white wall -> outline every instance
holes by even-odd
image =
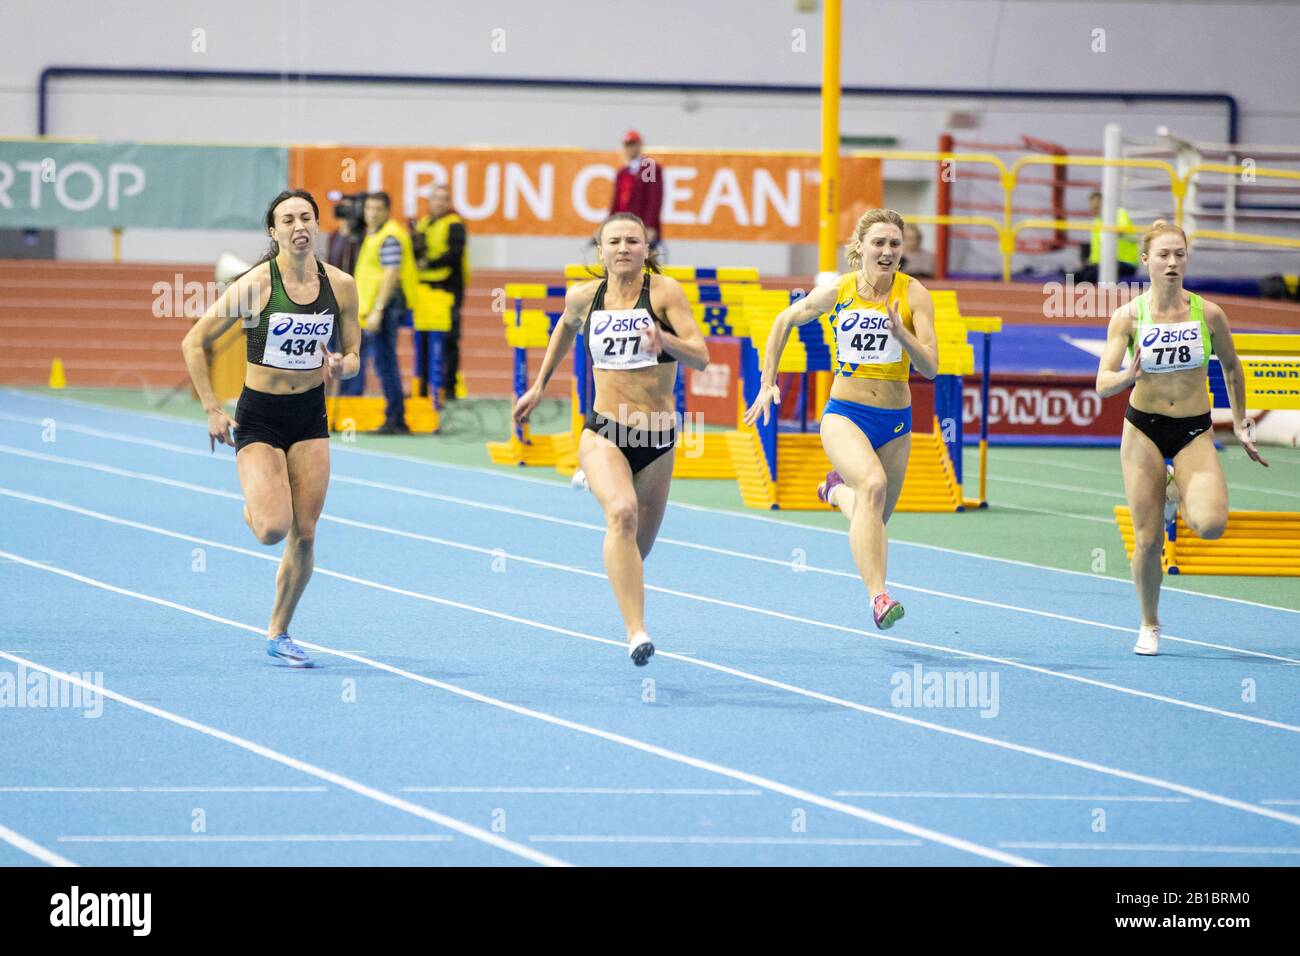
[[[796,0],[666,0],[634,7],[581,0],[479,2],[295,0],[176,0],[166,3],[117,0],[6,0],[0,37],[0,135],[28,135],[36,130],[36,78],[50,64],[254,70],[286,70],[741,83],[817,84],[820,70],[820,13],[796,13]],[[1241,141],[1300,144],[1299,6],[1281,3],[993,2],[989,0],[844,0],[844,85],[1229,92],[1241,102]],[[820,110],[815,97],[661,93],[601,93],[474,87],[386,87],[326,84],[95,80],[56,80],[50,100],[52,135],[164,140],[270,142],[301,141],[611,147],[629,125],[641,129],[651,146],[815,149]],[[1165,123],[1189,137],[1220,139],[1225,127],[1221,109],[1209,107],[962,100],[845,99],[843,133],[896,136],[903,148],[933,148],[951,110],[973,110],[981,125],[958,136],[1012,142],[1025,132],[1072,147],[1099,148],[1103,123],[1116,118],[1137,135]],[[213,252],[226,237],[168,239],[166,235],[127,238],[131,255],[173,258],[172,252]],[[786,248],[704,244],[700,253],[718,261],[754,261],[768,269],[792,262]],[[488,257],[501,248],[519,266],[548,264],[558,241],[511,240],[475,250]],[[108,242],[71,232],[61,237],[61,255],[93,254]],[[897,194],[921,210],[931,202],[928,189],[898,188]],[[889,166],[887,177],[927,179],[929,171]],[[1105,30],[1105,52],[1094,52],[1098,30]],[[194,30],[203,30],[204,51],[195,52]]]

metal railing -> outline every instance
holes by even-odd
[[[1094,230],[1139,235],[1150,226],[1121,226],[1076,220],[1034,218],[1013,219],[1013,195],[1024,168],[1037,165],[1110,167],[1155,170],[1168,175],[1174,222],[1181,227],[1185,216],[1185,200],[1195,178],[1204,172],[1235,176],[1270,177],[1300,181],[1300,172],[1271,168],[1213,163],[1196,164],[1180,176],[1174,166],[1162,160],[1130,158],[1114,159],[1092,156],[1052,155],[1020,157],[1009,168],[996,154],[872,149],[851,152],[851,156],[889,161],[933,162],[942,164],[973,163],[992,166],[998,171],[999,183],[1003,191],[1003,214],[1001,222],[985,216],[917,215],[908,217],[911,222],[941,225],[971,225],[991,228],[997,236],[1003,281],[1010,281],[1017,238],[1022,231],[1043,229]],[[1254,233],[1194,229],[1188,233],[1188,243],[1201,239],[1278,247],[1284,249],[1300,249],[1300,239]],[[942,178],[953,167],[945,166],[939,171]]]

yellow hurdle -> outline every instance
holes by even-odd
[[[1300,512],[1230,511],[1226,529],[1222,538],[1212,541],[1201,540],[1179,517],[1172,539],[1167,534],[1161,563],[1168,574],[1279,576],[1300,576]],[[1134,541],[1131,515],[1128,506],[1116,506],[1114,512],[1127,555],[1131,561]]]

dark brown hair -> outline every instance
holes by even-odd
[[[303,189],[283,190],[270,202],[265,215],[265,225],[268,230],[273,230],[275,219],[275,211],[281,203],[293,198],[299,198],[308,202],[312,209],[315,218],[319,223],[319,210],[318,205],[311,193]],[[247,270],[238,277],[234,281],[261,265],[273,259],[278,255],[279,247],[275,239],[271,238],[268,251]]]

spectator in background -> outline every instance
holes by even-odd
[[[391,218],[391,202],[386,192],[368,194],[364,203],[364,216],[367,232],[359,250],[355,274],[359,303],[358,313],[363,331],[359,374],[343,383],[340,394],[359,395],[363,394],[368,356],[372,356],[386,401],[385,423],[377,432],[384,434],[410,434],[404,415],[404,398],[397,354],[399,327],[409,304],[414,305],[418,281],[410,236],[404,227]]]
[[[1101,238],[1103,234],[1101,214],[1103,195],[1099,192],[1092,192],[1089,197],[1089,208],[1094,220],[1087,252],[1087,264],[1082,272],[1080,280],[1095,283],[1099,280]],[[1134,237],[1136,232],[1118,232],[1116,238],[1117,278],[1121,280],[1131,278],[1136,274],[1139,259],[1138,244]],[[1126,209],[1117,207],[1115,225],[1122,228],[1133,229],[1133,224]]]
[[[935,258],[933,253],[923,248],[923,234],[918,226],[908,223],[903,230],[903,246],[899,270],[908,275],[918,278],[934,278]]]
[[[328,235],[326,252],[323,257],[326,262],[349,274],[354,274],[360,243],[358,237],[352,233],[349,221],[341,218],[338,222],[338,229]]]
[[[663,198],[662,175],[662,165],[652,158],[643,155],[641,135],[635,130],[629,130],[624,137],[623,144],[627,165],[616,174],[613,202],[610,213],[630,212],[640,217],[646,228],[647,240],[652,250],[661,241],[660,216]]]
[[[443,183],[434,187],[428,201],[426,215],[417,221],[414,228],[423,239],[422,248],[417,256],[418,276],[421,282],[433,288],[450,292],[454,297],[451,313],[451,329],[444,335],[442,380],[447,398],[464,398],[467,393],[459,367],[460,315],[464,294],[470,275],[466,225],[453,207],[449,187]],[[430,381],[427,336],[417,336],[418,366],[426,383]]]

